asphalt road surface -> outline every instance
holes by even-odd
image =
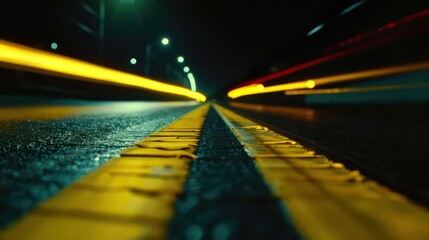
[[[41,202],[55,195],[62,189],[119,154],[123,150],[175,120],[200,105],[192,102],[106,102],[32,99],[4,97],[0,109],[0,176],[0,217],[0,228],[10,225]],[[193,162],[183,193],[179,197],[175,205],[175,213],[168,230],[168,239],[198,239],[203,236],[220,239],[244,237],[248,239],[260,239],[269,235],[274,239],[300,239],[299,234],[284,213],[279,199],[275,198],[257,168],[240,143],[213,108],[211,109],[205,123],[197,153],[198,158]]]
[[[0,108],[0,226],[6,226],[31,209],[38,203],[54,195],[61,189],[104,163],[109,159],[118,155],[121,150],[132,145],[135,141],[139,140],[163,127],[198,106],[193,102],[172,102],[168,103],[150,102],[95,102],[60,100],[46,100],[39,98],[29,98],[1,97]]]
[[[230,103],[233,109],[240,113],[267,124],[277,130],[294,137],[302,138],[310,147],[314,147],[335,159],[344,163],[350,168],[360,170],[366,175],[392,188],[429,207],[429,180],[428,176],[429,170],[429,116],[427,105],[348,106],[302,107],[289,107],[236,103]]]
[[[62,189],[119,154],[123,150],[196,108],[199,104],[190,102],[106,102],[7,97],[2,96],[0,100],[0,229],[13,223],[39,203],[58,193]],[[424,106],[380,107],[280,107],[249,104],[230,104],[234,110],[257,121],[273,130],[283,134],[338,161],[342,161],[351,169],[361,170],[364,174],[387,185],[422,203],[427,205],[429,184],[425,175],[429,169],[426,159],[429,152],[427,136],[429,132],[427,124],[429,119]],[[206,118],[196,154],[197,158],[192,162],[184,189],[175,202],[175,213],[169,226],[167,239],[198,239],[208,237],[223,239],[242,237],[249,239],[260,239],[270,235],[274,239],[301,239],[300,234],[296,230],[287,213],[282,210],[279,199],[275,197],[253,162],[237,139],[215,110],[211,109]]]

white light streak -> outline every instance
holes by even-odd
[[[325,26],[324,24],[321,24],[317,26],[313,29],[307,33],[307,36],[310,36],[317,32]]]
[[[195,92],[196,90],[196,82],[194,77],[192,73],[188,73],[187,76],[189,80],[191,88],[191,90]]]

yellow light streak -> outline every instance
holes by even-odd
[[[249,95],[260,94],[274,92],[294,90],[303,89],[311,89],[317,86],[343,82],[354,81],[359,79],[389,75],[429,69],[429,62],[420,63],[398,66],[364,71],[317,78],[289,83],[276,85],[272,86],[265,86],[262,90],[257,88],[257,84],[242,87],[234,89],[228,92],[228,97],[233,99],[244,96]]]
[[[35,49],[6,41],[0,39],[0,63],[6,63],[8,67],[24,67],[26,70],[51,75],[56,75],[66,76],[78,80],[89,81],[101,83],[119,85],[128,87],[139,88],[161,92],[183,96],[203,102],[207,99],[205,96],[198,92],[194,92],[186,88],[160,82],[152,79],[112,69],[79,60],[64,56]]]
[[[229,92],[228,93],[228,97],[232,98],[233,99],[243,96],[250,95],[259,94],[289,90],[307,88],[307,81],[301,81],[303,82],[298,82],[282,84],[278,85],[270,86],[264,86],[261,84],[255,84],[235,89]]]
[[[256,94],[263,93],[264,89],[264,86],[261,84],[252,84],[252,85],[241,87],[239,89],[228,92],[228,97],[233,98],[233,99],[242,96]]]
[[[362,92],[375,91],[394,90],[401,89],[424,88],[429,88],[429,83],[424,83],[420,84],[408,84],[388,85],[378,86],[364,87],[342,88],[321,89],[307,90],[293,90],[285,91],[285,95],[300,95],[323,94],[334,94],[341,93]]]
[[[316,85],[316,83],[312,80],[307,80],[306,83],[307,87],[311,89],[315,87]]]

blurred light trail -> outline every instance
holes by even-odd
[[[420,18],[425,17],[429,15],[429,9],[427,9],[416,13],[412,15],[410,15],[396,21],[391,22],[383,26],[369,32],[367,32],[363,34],[355,36],[332,46],[325,50],[325,52],[327,52],[340,48],[342,48],[348,45],[354,44],[374,36],[375,35],[385,31],[396,27],[407,23],[413,20]],[[428,28],[424,28],[425,31]]]
[[[374,42],[353,48],[346,49],[342,51],[338,52],[305,62],[277,72],[272,73],[262,77],[258,78],[236,85],[236,89],[246,86],[250,86],[254,84],[261,84],[268,81],[279,78],[322,63],[326,62],[372,47],[382,44],[386,42],[386,40],[382,40],[384,41]],[[325,52],[330,52],[338,48],[343,48],[348,45],[352,43],[356,43],[363,40],[385,31],[419,18],[425,17],[429,15],[429,9],[424,10],[385,25],[374,30],[354,37],[346,40],[337,44],[326,49]]]
[[[181,87],[161,82],[144,77],[116,70],[60,55],[39,50],[2,40],[0,40],[0,62],[2,66],[12,68],[19,68],[34,72],[63,77],[67,77],[80,80],[137,88],[150,90],[183,96],[203,102],[207,99],[203,94]]]
[[[326,25],[323,24],[321,24],[317,26],[310,31],[305,35],[310,36],[314,34],[320,30]]]
[[[233,99],[244,96],[251,95],[283,91],[287,90],[302,89],[307,88],[307,81],[300,81],[302,82],[297,82],[278,85],[266,87],[261,84],[255,84],[248,86],[242,87],[228,92],[228,97],[232,98]]]
[[[196,82],[194,77],[192,73],[188,73],[187,75],[190,83],[191,89],[191,90],[195,92],[196,90]]]
[[[406,65],[370,70],[357,72],[324,77],[311,79],[289,83],[270,86],[264,86],[261,84],[255,84],[235,89],[228,92],[228,97],[234,99],[242,96],[275,92],[293,90],[313,88],[317,86],[344,82],[353,81],[364,78],[376,77],[395,74],[429,69],[429,61],[421,63]]]
[[[421,83],[419,84],[405,84],[387,85],[377,86],[365,87],[361,87],[339,88],[322,89],[300,90],[291,90],[285,91],[285,95],[299,95],[322,94],[331,94],[344,93],[361,92],[378,91],[393,90],[404,89],[425,88],[429,88],[429,83]]]
[[[236,91],[241,89],[245,91],[249,91],[247,87],[249,87],[260,84],[261,85],[265,82],[285,76],[304,69],[335,59],[352,53],[357,52],[369,47],[375,43],[364,45],[353,48],[347,49],[343,51],[335,53],[316,59],[312,60],[290,68],[274,73],[238,86],[238,87],[229,91]]]
[[[349,50],[345,50],[347,51],[340,52],[309,61],[292,67],[284,70],[279,71],[251,81],[245,83],[238,86],[240,88],[242,88],[256,84],[261,84],[265,82],[285,76],[290,74],[310,67],[337,58],[345,55],[353,51]]]
[[[411,64],[405,65],[385,68],[370,70],[362,71],[353,73],[343,74],[326,77],[311,79],[315,82],[316,86],[329,84],[349,81],[353,81],[358,79],[383,76],[402,73],[416,71],[429,69],[429,62],[424,62],[422,63]]]
[[[339,15],[342,16],[347,14],[352,11],[361,6],[367,2],[367,0],[363,0],[359,1],[351,5],[342,11],[341,11]]]

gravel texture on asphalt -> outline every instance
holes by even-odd
[[[12,121],[0,122],[0,227],[5,227],[31,209],[38,203],[54,195],[63,188],[87,173],[95,169],[113,157],[117,157],[120,151],[161,128],[193,109],[195,107],[165,107],[157,109],[156,108],[144,111],[136,111],[118,114],[91,114],[78,117],[71,117],[59,120],[41,121],[29,121],[22,122]]]
[[[237,139],[215,110],[210,108],[202,133],[197,153],[198,158],[192,161],[190,172],[183,194],[179,197],[176,203],[176,213],[170,225],[168,239],[212,239],[216,240],[231,239],[301,239],[288,219],[287,214],[281,206],[280,201],[273,196],[253,161],[247,154]]]
[[[234,110],[244,115],[271,125],[300,137],[304,138],[310,143],[319,145],[325,152],[335,154],[338,158],[350,168],[360,170],[366,175],[392,188],[429,207],[429,163],[428,159],[429,151],[429,123],[428,104],[424,105],[346,106],[304,107],[283,107],[256,105],[248,110],[234,108]]]

